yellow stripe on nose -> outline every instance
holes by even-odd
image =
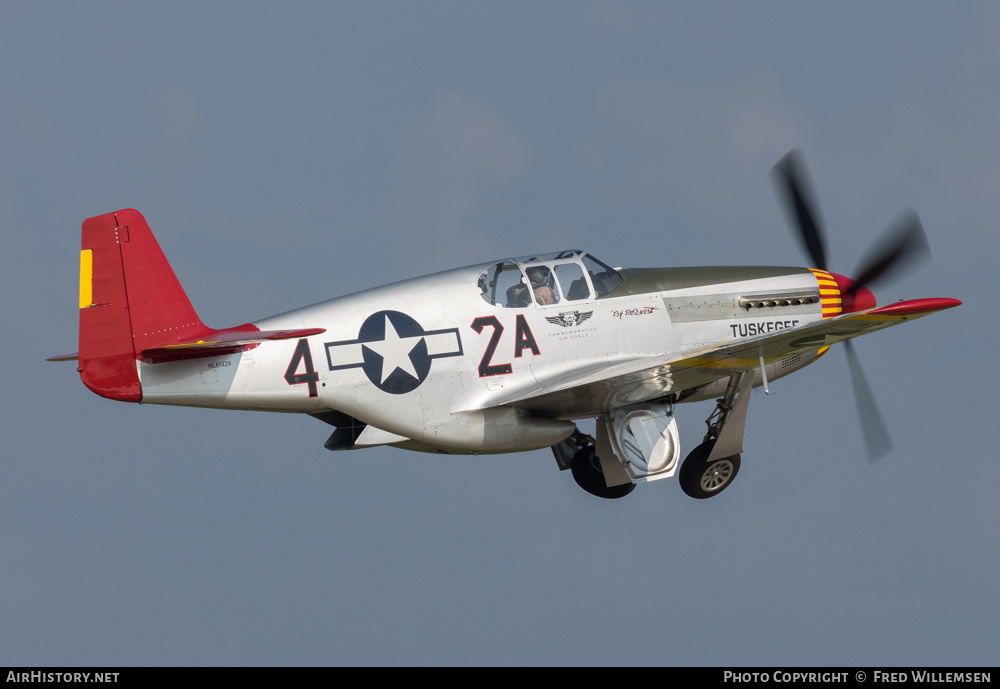
[[[89,308],[92,304],[92,287],[93,257],[92,250],[86,249],[81,251],[80,262],[80,283],[79,300],[80,308]]]
[[[831,273],[815,269],[810,269],[816,278],[820,290],[821,300],[821,313],[823,318],[830,318],[839,315],[843,312],[843,296],[839,285]]]

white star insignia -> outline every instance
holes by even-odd
[[[387,315],[385,321],[385,340],[366,342],[362,344],[381,356],[383,360],[380,384],[385,382],[388,378],[397,368],[402,370],[414,378],[420,379],[409,355],[422,339],[423,335],[412,337],[401,338],[396,331]]]

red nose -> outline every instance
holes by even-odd
[[[855,285],[855,281],[848,277],[833,273],[831,273],[841,292],[842,302],[842,313],[850,313],[874,308],[877,304],[874,294],[867,287],[861,286],[853,295],[848,291]]]

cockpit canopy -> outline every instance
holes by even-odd
[[[486,267],[477,280],[483,300],[492,305],[505,308],[525,308],[534,303],[539,306],[587,300],[607,295],[622,283],[622,278],[618,272],[585,252],[572,250],[504,260]]]

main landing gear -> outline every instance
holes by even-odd
[[[731,483],[738,473],[741,463],[742,442],[744,433],[746,413],[753,381],[753,373],[743,373],[731,376],[724,397],[717,400],[717,406],[706,421],[708,429],[703,442],[690,452],[681,466],[679,477],[682,490],[692,498],[705,499],[719,494]]]
[[[686,457],[681,467],[679,477],[682,490],[691,497],[698,499],[708,498],[718,494],[728,486],[736,476],[740,468],[741,462],[741,455],[737,454],[727,457],[723,457],[710,462],[709,458],[716,441],[713,439],[698,446]]]
[[[636,484],[630,483],[608,487],[604,475],[600,462],[596,455],[596,444],[594,438],[577,430],[568,438],[552,448],[560,467],[570,469],[576,483],[585,491],[598,497],[609,499],[623,498],[634,490]]]
[[[634,490],[635,484],[631,482],[610,487],[606,485],[603,470],[597,457],[594,445],[588,445],[575,453],[572,460],[571,469],[574,479],[581,488],[593,495],[608,499],[615,499],[624,497]]]
[[[682,490],[690,497],[704,499],[717,495],[730,485],[739,472],[747,408],[754,378],[753,371],[731,375],[724,396],[717,400],[717,406],[706,421],[708,430],[702,442],[687,455],[680,467],[679,478]],[[627,482],[621,482],[623,477],[612,477],[606,481],[601,462],[596,453],[597,445],[595,438],[578,430],[551,449],[561,470],[570,469],[577,484],[588,493],[606,499],[617,499],[630,494],[635,488],[635,477]],[[660,474],[672,475],[676,454],[670,466],[660,470]],[[598,438],[603,430],[598,426]],[[676,444],[676,429],[672,433]],[[639,480],[652,480],[641,476]],[[631,469],[635,470],[635,464],[630,464]],[[618,485],[608,486],[609,481]],[[665,434],[660,425],[658,429]],[[617,466],[611,465],[609,471]]]

